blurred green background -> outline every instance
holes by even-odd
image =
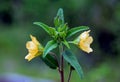
[[[120,43],[119,45],[120,39],[120,0],[0,0],[0,76],[4,75],[5,74],[18,74],[27,76],[32,78],[36,78],[52,80],[55,82],[60,82],[59,75],[57,71],[58,70],[52,70],[43,63],[40,59],[41,58],[36,58],[29,62],[23,58],[27,55],[28,52],[26,48],[25,49],[26,42],[30,40],[29,34],[30,35],[31,34],[37,37],[40,42],[45,46],[46,42],[50,39],[47,33],[42,29],[35,25],[33,25],[33,22],[38,21],[43,22],[49,25],[49,26],[53,26],[53,21],[59,8],[63,8],[64,12],[65,20],[68,24],[70,28],[77,26],[84,25],[89,26],[91,30],[91,35],[93,36],[94,40],[93,44],[90,46],[93,48],[94,52],[87,54],[81,51],[77,48],[75,46],[71,45],[73,50],[77,57],[83,69],[85,78],[81,80],[80,79],[76,72],[73,72],[72,79],[71,77],[71,82],[119,82],[120,78],[120,72],[119,74],[120,64]],[[66,67],[66,75],[68,74],[67,69],[69,67]],[[77,35],[72,38],[74,38],[80,34],[78,33]],[[28,81],[19,81],[22,82],[30,82]],[[5,82],[3,81],[0,80],[0,82]],[[51,81],[45,81],[48,82],[53,82]]]

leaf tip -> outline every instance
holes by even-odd
[[[33,24],[36,24],[38,22],[33,22]]]
[[[37,25],[38,24],[42,24],[39,22],[34,22],[32,23]]]
[[[61,8],[60,7],[58,11],[60,12],[63,12],[63,9]]]

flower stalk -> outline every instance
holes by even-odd
[[[72,70],[73,70],[71,66],[70,67],[69,76],[68,77],[68,81],[66,82],[70,82],[71,74],[72,76]]]
[[[63,46],[61,42],[59,46],[60,58],[60,66],[59,67],[60,71],[59,69],[61,80],[61,82],[64,82],[64,62],[63,55],[62,54],[64,50],[63,51]]]

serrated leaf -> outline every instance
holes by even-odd
[[[63,51],[63,56],[65,60],[69,63],[70,63],[71,66],[73,66],[80,77],[81,78],[83,78],[83,72],[81,67],[77,59],[73,53],[68,50],[67,49],[64,53]]]
[[[52,55],[49,53],[45,58],[41,57],[42,61],[48,66],[53,69],[56,69],[58,66],[58,62],[56,58]]]
[[[90,28],[87,26],[81,26],[73,28],[69,30],[68,29],[67,36],[68,37],[70,37],[75,34],[81,31],[88,30]]]
[[[37,25],[41,27],[49,34],[50,34],[50,30],[48,29],[51,28],[47,25],[41,22],[34,22],[33,24]]]
[[[47,57],[46,56],[49,52],[57,47],[57,45],[56,41],[52,40],[50,42],[49,40],[44,49],[43,56],[43,57]]]

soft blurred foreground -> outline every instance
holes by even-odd
[[[30,40],[29,34],[30,35],[31,34],[37,37],[40,42],[45,46],[46,42],[50,39],[47,33],[46,33],[39,27],[35,25],[34,26],[32,22],[39,21],[43,22],[51,26],[53,26],[53,20],[56,15],[58,8],[62,7],[64,11],[65,19],[65,21],[69,23],[68,24],[70,28],[77,26],[84,25],[89,26],[91,30],[91,35],[93,36],[94,40],[93,44],[90,46],[93,48],[94,52],[87,54],[81,51],[73,45],[71,45],[72,47],[73,52],[77,53],[76,55],[83,69],[84,73],[84,78],[80,79],[76,72],[74,70],[71,80],[71,82],[119,82],[120,78],[119,70],[120,68],[120,44],[119,46],[120,38],[120,1],[118,0],[96,0],[98,1],[92,0],[68,0],[70,1],[64,0],[0,0],[0,82],[59,82],[60,80],[58,71],[50,69],[41,61],[39,57],[32,60],[32,61],[28,62],[28,61],[24,59],[28,52],[26,48],[26,42]],[[68,72],[68,67],[66,63],[65,73],[67,76]],[[77,36],[74,36],[71,40],[75,39],[79,34],[78,32]]]

